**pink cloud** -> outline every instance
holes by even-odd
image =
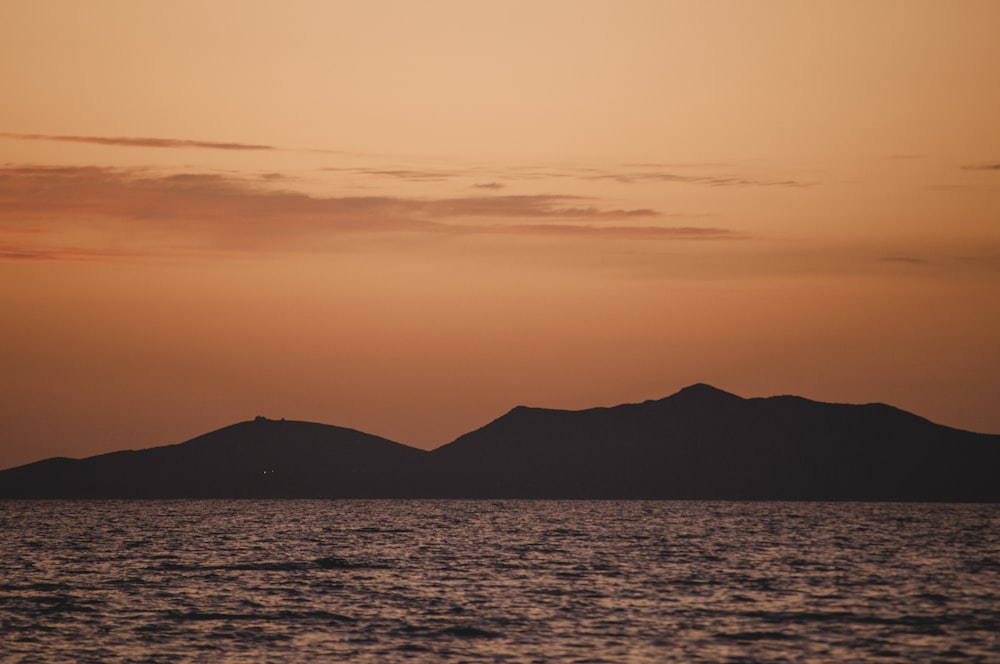
[[[24,140],[69,142],[131,147],[174,148],[196,148],[230,150],[275,150],[274,146],[229,142],[218,142],[183,139],[172,139],[141,137],[113,137],[58,135],[12,133],[2,132],[0,137]]]
[[[9,242],[0,257],[9,260],[95,256],[110,257],[127,254],[190,249],[261,250],[297,247],[318,248],[345,234],[424,233],[534,235],[589,237],[723,238],[731,236],[725,229],[713,228],[616,225],[620,221],[658,218],[655,210],[606,208],[585,197],[548,194],[525,196],[490,195],[449,198],[413,198],[386,196],[319,197],[268,186],[282,178],[244,179],[205,173],[158,174],[150,171],[94,167],[0,166],[0,231],[21,240]],[[74,245],[67,244],[68,237],[84,238]]]

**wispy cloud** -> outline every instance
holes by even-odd
[[[657,211],[648,208],[628,209],[602,209],[595,206],[582,204],[592,199],[579,196],[553,195],[529,195],[488,196],[442,199],[424,202],[427,211],[436,216],[456,217],[493,217],[498,216],[518,218],[528,217],[537,218],[559,217],[564,218],[594,218],[615,219],[657,216]]]
[[[222,142],[180,139],[174,139],[143,137],[115,137],[30,134],[0,132],[0,137],[23,140],[68,142],[129,147],[164,148],[194,148],[242,151],[275,150],[275,146],[229,142]]]
[[[151,222],[171,222],[174,226],[213,227],[243,232],[254,229],[301,229],[314,226],[340,230],[391,229],[426,225],[413,214],[408,200],[389,197],[354,197],[318,198],[294,191],[268,189],[260,180],[245,180],[216,174],[186,173],[163,175],[136,170],[95,167],[65,167],[27,166],[0,168],[0,218],[12,219],[97,217]]]
[[[108,249],[59,246],[47,246],[43,247],[9,244],[2,244],[0,248],[0,260],[15,261],[102,260],[117,258],[133,258],[150,255],[150,252],[129,251]]]
[[[893,255],[884,255],[877,258],[879,262],[905,266],[932,275],[978,272],[984,271],[994,273],[1000,269],[1000,253],[997,253],[997,248],[987,243],[982,243],[974,249],[980,253],[965,253],[969,248],[962,248],[961,252],[941,251],[937,249],[929,250],[926,256],[917,256],[901,254]]]
[[[649,208],[628,209],[604,206],[589,197],[553,194],[415,198],[388,196],[360,196],[320,197],[274,187],[282,178],[238,178],[226,175],[199,173],[162,174],[144,170],[94,167],[0,166],[0,228],[7,244],[0,246],[0,259],[47,259],[127,255],[167,249],[258,250],[297,248],[320,248],[347,234],[423,233],[536,235],[578,237],[718,238],[732,236],[724,228],[666,227],[654,223],[661,215]],[[65,239],[85,237],[85,241],[72,245]],[[635,225],[639,219],[652,221],[647,225]]]
[[[417,183],[438,182],[460,179],[474,179],[469,185],[474,188],[496,190],[504,187],[504,182],[540,182],[549,180],[570,181],[611,181],[627,185],[647,182],[674,183],[718,187],[789,187],[802,188],[811,186],[815,183],[788,178],[758,177],[735,173],[725,164],[671,164],[650,163],[646,164],[626,164],[614,169],[575,166],[563,167],[539,165],[529,166],[517,166],[495,169],[480,167],[445,169],[410,167],[380,168],[360,167],[326,167],[322,171],[358,176],[389,178]]]
[[[739,237],[729,230],[724,228],[696,227],[630,226],[603,226],[572,224],[517,224],[519,225],[491,226],[489,231],[525,235],[543,235],[560,237],[629,238],[707,239],[734,239]]]
[[[615,173],[603,173],[584,175],[584,179],[601,180],[611,180],[625,184],[630,184],[646,181],[684,183],[706,185],[716,187],[749,186],[782,187],[807,187],[809,183],[791,179],[768,179],[723,175],[686,175],[663,171],[623,171]]]
[[[1000,162],[976,164],[962,166],[962,170],[996,171],[1000,171]]]
[[[549,194],[436,198],[412,198],[385,196],[316,197],[293,191],[263,188],[259,181],[235,178],[217,174],[187,173],[160,175],[138,170],[85,167],[24,166],[0,168],[0,215],[52,213],[79,215],[88,214],[151,220],[167,218],[300,220],[304,217],[320,219],[341,226],[382,228],[386,219],[396,219],[389,226],[396,229],[402,219],[423,223],[439,218],[484,217],[533,218],[627,218],[656,216],[653,209],[608,209],[586,204],[592,200],[587,197]]]
[[[623,164],[624,167],[631,168],[654,169],[703,169],[708,168],[717,170],[720,169],[731,169],[735,166],[731,163],[721,162],[633,162]]]
[[[415,182],[445,181],[462,175],[460,172],[443,170],[407,168],[371,168],[349,167],[329,167],[322,170],[329,172],[347,173],[366,176],[374,176],[391,178]]]
[[[500,179],[514,181],[522,180],[531,181],[550,179],[572,179],[588,181],[612,181],[622,184],[634,184],[646,182],[676,183],[720,187],[791,187],[802,188],[811,186],[815,183],[788,178],[758,177],[734,173],[723,164],[681,164],[631,163],[615,169],[595,168],[562,168],[528,167],[509,169],[495,174]]]
[[[678,183],[720,187],[808,187],[813,183],[787,178],[774,178],[754,177],[722,172],[686,173],[669,170],[670,164],[627,164],[616,170],[584,167],[556,168],[541,166],[514,167],[492,171],[484,168],[452,169],[331,167],[322,170],[355,175],[391,178],[414,182],[433,182],[472,177],[491,179],[485,182],[473,183],[472,187],[484,189],[499,189],[505,185],[498,181],[532,181],[557,180],[612,181],[624,184],[634,184],[644,182]],[[674,164],[673,169],[704,170],[713,164]]]

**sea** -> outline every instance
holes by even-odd
[[[228,500],[70,501],[0,501],[0,661],[7,662],[878,662],[1000,662],[1000,505],[940,504],[640,501]]]

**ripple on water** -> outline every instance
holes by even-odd
[[[0,501],[4,554],[0,559],[0,651],[14,660],[149,660],[225,659],[231,661],[340,659],[362,662],[397,662],[439,659],[506,661],[901,661],[991,661],[1000,650],[1000,506],[572,501]]]

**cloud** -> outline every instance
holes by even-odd
[[[979,253],[968,253],[969,247],[962,249],[961,253],[948,251],[943,252],[931,250],[926,257],[901,254],[880,256],[877,260],[883,263],[888,263],[900,266],[907,266],[915,270],[925,271],[929,274],[939,275],[944,274],[980,274],[984,273],[995,274],[1000,268],[1000,255],[997,251],[997,247],[987,243],[981,243],[972,250]]]
[[[662,169],[667,168],[671,169],[682,168],[731,168],[733,164],[722,162],[632,162],[623,164],[626,168]]]
[[[329,167],[322,170],[329,172],[341,172],[354,174],[386,177],[416,182],[443,181],[460,176],[460,172],[426,169],[414,169],[392,168],[379,169],[375,168],[357,168]]]
[[[157,252],[163,253],[208,250],[253,250],[307,247],[334,234],[410,230],[425,230],[437,224],[415,214],[409,201],[387,197],[317,198],[291,191],[270,189],[258,178],[245,180],[215,174],[187,173],[164,175],[137,170],[90,167],[64,167],[27,166],[0,168],[0,230],[9,238],[18,236],[21,247],[49,249],[67,246],[71,237],[77,250]]]
[[[44,257],[44,252],[39,251],[13,245],[0,245],[0,260],[38,260]]]
[[[561,169],[538,167],[525,167],[514,169],[498,174],[499,179],[514,180],[574,179],[613,181],[623,184],[634,184],[642,182],[664,182],[703,185],[718,187],[810,187],[813,183],[787,178],[762,178],[720,173],[684,174],[665,169],[700,169],[725,166],[725,164],[680,164],[634,163],[623,165],[620,170],[610,170],[595,168],[581,168]]]
[[[993,163],[988,163],[973,165],[968,165],[962,166],[962,170],[970,170],[993,171],[1000,171],[1000,162]]]
[[[70,142],[129,147],[175,148],[196,148],[243,151],[260,150],[276,150],[275,146],[241,143],[141,137],[113,137],[58,135],[10,133],[0,132],[0,137],[24,140]]]
[[[520,225],[498,226],[491,227],[492,232],[498,232],[527,235],[544,235],[560,237],[648,238],[693,239],[733,239],[738,237],[728,229],[704,227],[623,226],[603,226],[568,224],[522,224]]]
[[[327,167],[323,171],[368,176],[392,178],[415,182],[444,181],[459,178],[491,178],[487,181],[470,184],[474,188],[496,190],[506,186],[499,181],[582,180],[587,181],[601,180],[629,184],[652,181],[680,183],[721,187],[809,187],[812,183],[786,178],[782,179],[762,178],[717,173],[701,174],[692,173],[684,174],[675,172],[667,168],[702,169],[713,166],[724,168],[725,164],[651,164],[627,164],[617,171],[586,167],[558,168],[543,166],[523,166],[491,171],[481,168],[473,168],[449,170],[414,168]]]
[[[657,216],[656,211],[647,208],[635,209],[615,209],[607,210],[592,206],[582,206],[578,204],[591,199],[578,196],[552,195],[532,195],[487,196],[444,199],[426,202],[427,210],[437,216],[454,217],[491,217],[495,216],[544,218],[549,217],[576,218],[624,218]]]
[[[592,200],[586,197],[559,195],[483,196],[448,198],[412,198],[385,196],[314,197],[299,192],[263,188],[260,182],[215,174],[189,173],[161,175],[139,170],[86,167],[21,166],[0,168],[0,215],[57,213],[78,216],[88,214],[147,220],[165,219],[240,220],[247,222],[258,219],[295,223],[307,219],[356,228],[398,227],[401,223],[423,225],[437,218],[479,217],[542,218],[623,218],[657,215],[652,209],[604,209],[583,203]]]
[[[937,184],[927,184],[920,187],[921,189],[931,191],[991,191],[993,188],[977,185],[949,183],[939,183]]]
[[[765,179],[720,175],[683,175],[675,173],[662,171],[625,171],[617,173],[602,173],[582,176],[586,179],[601,180],[612,180],[625,184],[647,181],[672,182],[706,185],[716,187],[747,186],[782,187],[808,187],[808,183],[790,179]]]
[[[113,258],[133,258],[151,255],[147,252],[129,251],[62,246],[40,247],[22,246],[10,244],[0,245],[0,261],[46,261],[69,260],[86,260],[90,259],[103,260]]]
[[[427,198],[384,196],[320,197],[273,187],[284,182],[280,177],[240,177],[201,173],[164,174],[141,169],[46,166],[0,166],[0,229],[5,244],[0,245],[0,260],[106,257],[209,250],[254,251],[297,249],[318,250],[347,243],[346,236],[364,234],[512,234],[526,236],[688,238],[728,237],[725,229],[626,224],[617,222],[661,217],[655,210],[610,208],[589,197],[553,194]]]
[[[912,265],[928,265],[932,262],[926,259],[908,256],[896,255],[898,256],[884,256],[879,259],[884,262],[900,263]]]

